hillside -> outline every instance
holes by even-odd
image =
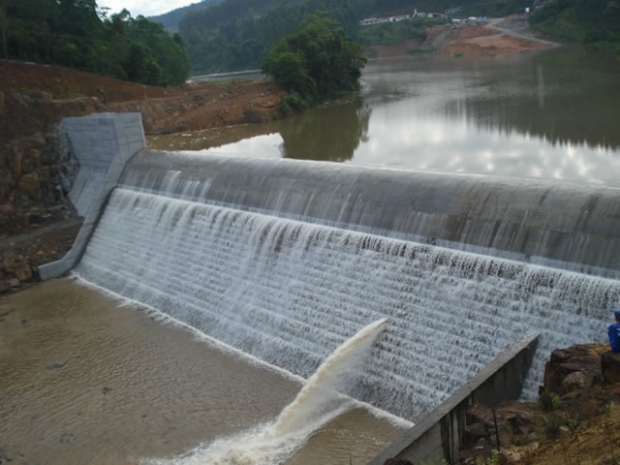
[[[189,58],[179,35],[167,33],[160,24],[151,22],[141,16],[133,19],[127,10],[109,17],[99,9],[95,1],[17,0],[0,0],[0,33],[2,57],[7,59],[64,66],[145,84],[162,86],[179,85],[185,82],[190,72]]]
[[[149,17],[147,19],[154,22],[160,23],[168,32],[177,32],[178,30],[179,24],[185,15],[189,13],[205,10],[211,6],[220,4],[223,0],[203,0],[168,12],[160,15]]]
[[[617,59],[620,60],[620,3],[616,0],[595,0],[588,2],[577,0],[551,0],[546,2],[531,15],[530,24],[537,30],[545,34],[585,45],[591,49],[596,48],[615,54]]]
[[[11,281],[17,286],[37,279],[35,266],[61,257],[71,245],[80,224],[66,198],[75,168],[62,144],[57,127],[63,117],[87,115],[94,112],[134,111],[141,112],[146,134],[163,134],[271,120],[277,106],[280,91],[271,80],[189,84],[177,89],[167,89],[123,81],[67,68],[4,61],[0,60],[0,293],[7,290]]]

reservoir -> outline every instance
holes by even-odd
[[[337,161],[363,165],[431,171],[549,179],[620,186],[620,135],[616,123],[620,117],[620,91],[617,86],[620,65],[612,62],[569,62],[571,54],[562,50],[499,60],[469,61],[455,58],[391,59],[369,62],[362,76],[363,89],[359,97],[326,105],[290,119],[262,126],[249,126],[216,136],[221,130],[172,136],[153,136],[150,141],[157,149],[193,150],[249,156]],[[231,138],[242,139],[231,143]]]

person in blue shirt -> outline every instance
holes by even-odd
[[[612,351],[617,353],[620,352],[620,309],[614,311],[614,315],[616,323],[609,326],[608,331],[609,342],[611,347]]]

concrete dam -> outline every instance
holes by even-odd
[[[536,396],[546,360],[553,349],[577,343],[604,341],[612,310],[620,304],[620,190],[598,186],[356,167],[345,164],[250,158],[141,150],[129,161],[96,222],[74,272],[90,282],[154,308],[258,359],[307,378],[335,348],[369,323],[386,317],[387,321],[349,393],[353,397],[407,419],[416,421],[443,401],[506,348],[533,333],[540,333],[537,351],[522,394],[528,399]]]

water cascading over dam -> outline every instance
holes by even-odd
[[[388,318],[350,395],[403,417],[413,420],[437,405],[511,344],[530,333],[540,333],[539,346],[524,389],[526,398],[535,396],[550,350],[579,342],[603,341],[611,309],[620,304],[620,192],[616,189],[537,181],[523,181],[364,168],[324,163],[143,151],[135,156],[111,197],[76,272],[89,281],[157,309],[255,357],[307,378],[336,347],[369,322]]]

